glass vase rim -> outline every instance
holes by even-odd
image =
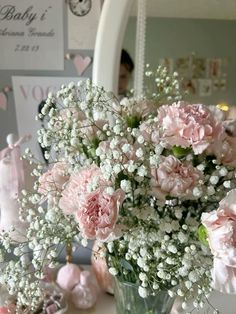
[[[122,281],[124,280],[118,278],[117,276],[113,276],[115,281],[116,281],[120,284],[125,285],[123,286],[128,286],[138,289],[138,287],[141,286],[137,283],[134,283],[126,281]],[[168,292],[168,290],[172,290],[177,288],[176,287],[172,287],[169,289],[166,288],[166,289],[157,290],[156,293],[164,292]]]

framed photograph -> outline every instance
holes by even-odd
[[[207,77],[212,78],[219,78],[221,76],[222,70],[222,59],[218,58],[213,58],[215,59],[207,59],[207,65],[206,69],[207,73]]]
[[[212,80],[210,79],[200,79],[198,80],[199,90],[199,96],[204,97],[211,96],[212,94]]]
[[[184,79],[182,82],[182,88],[185,93],[186,91],[188,95],[194,95],[198,94],[198,81],[195,79]]]
[[[204,58],[193,58],[192,67],[192,77],[195,78],[205,78],[206,74],[206,59]]]
[[[226,89],[226,78],[219,78],[221,79],[217,79],[213,80],[212,85],[212,87],[214,91],[225,91]]]
[[[220,83],[220,89],[221,91],[225,91],[226,90],[226,86],[227,82],[226,78],[221,78]]]
[[[180,77],[187,77],[191,76],[191,68],[190,63],[191,65],[190,58],[186,57],[187,58],[179,58],[176,60],[175,69],[178,73],[179,73]]]

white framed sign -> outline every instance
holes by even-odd
[[[14,97],[16,112],[18,132],[18,136],[31,135],[32,137],[31,141],[24,145],[22,145],[24,150],[27,147],[29,147],[33,153],[39,160],[43,161],[42,151],[41,150],[37,140],[37,132],[41,127],[41,122],[34,119],[38,113],[38,109],[41,102],[46,99],[49,92],[55,92],[59,90],[62,84],[67,84],[73,81],[76,83],[82,79],[77,77],[42,77],[20,76],[13,76],[12,81]]]
[[[95,45],[95,41],[96,37],[98,24],[100,16],[102,4],[102,0],[85,0],[81,1],[75,0],[67,0],[68,24],[68,49],[85,50],[93,50]]]
[[[0,0],[0,38],[1,48],[0,69],[11,70],[64,70],[63,16],[63,0]]]

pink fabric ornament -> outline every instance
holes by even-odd
[[[60,269],[57,275],[57,284],[63,289],[69,292],[80,282],[80,276],[81,272],[80,268],[76,265],[71,263],[68,263]]]
[[[74,288],[71,293],[71,299],[76,308],[83,309],[88,309],[90,308],[96,303],[97,299],[97,288],[95,284],[92,279],[91,275],[89,271],[82,271],[80,275],[80,281]]]

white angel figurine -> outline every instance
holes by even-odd
[[[23,137],[18,140],[16,138],[13,134],[8,134],[7,139],[8,146],[0,152],[0,209],[1,213],[0,224],[0,231],[9,231],[13,225],[15,230],[11,235],[12,239],[16,241],[24,241],[24,237],[26,228],[26,224],[20,221],[19,216],[19,204],[17,199],[21,196],[21,192],[23,189],[32,190],[34,182],[34,178],[30,175],[32,170],[32,166],[30,164],[27,160],[21,160],[20,145],[24,142],[28,141],[31,138],[28,136]]]

